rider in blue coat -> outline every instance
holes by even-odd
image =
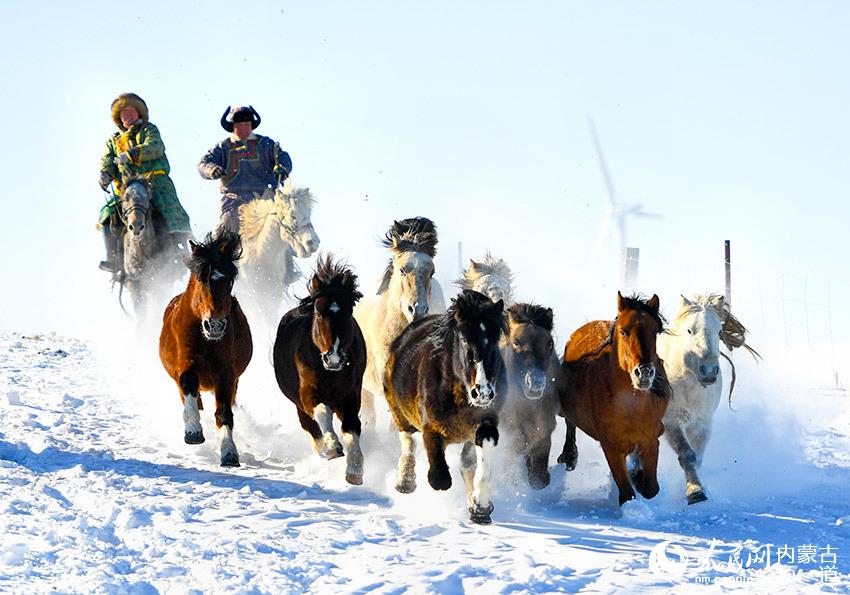
[[[253,133],[262,120],[253,106],[232,108],[227,108],[221,118],[221,125],[231,135],[210,149],[201,160],[198,167],[201,176],[206,179],[220,179],[222,197],[220,227],[239,232],[238,207],[252,200],[271,197],[266,191],[274,188],[288,177],[292,169],[292,162],[288,153],[273,139]]]

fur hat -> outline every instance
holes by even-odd
[[[252,122],[252,130],[256,129],[261,124],[261,118],[255,109],[251,106],[238,106],[232,109],[229,105],[221,117],[221,126],[228,132],[233,132],[233,124],[237,122]]]
[[[111,112],[113,121],[122,131],[126,130],[121,121],[120,116],[120,111],[126,107],[134,107],[137,111],[141,120],[148,122],[148,108],[144,100],[134,93],[122,93],[111,103]]]

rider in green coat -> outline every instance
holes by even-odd
[[[164,233],[176,243],[184,246],[191,235],[189,218],[179,201],[174,185],[169,176],[170,168],[163,144],[157,127],[148,121],[148,106],[137,94],[125,93],[118,96],[112,103],[111,110],[112,118],[119,130],[107,140],[105,152],[101,160],[99,184],[105,190],[113,182],[116,194],[120,195],[124,181],[132,176],[145,176],[151,183],[153,204],[165,225]],[[107,253],[107,260],[100,263],[100,268],[107,271],[116,272],[122,269],[117,257],[117,243],[120,237],[120,219],[114,215],[116,208],[114,200],[110,200],[101,211],[99,226],[103,232]]]

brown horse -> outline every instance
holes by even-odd
[[[347,453],[346,481],[355,485],[362,485],[363,457],[359,444],[361,425],[359,415],[363,374],[366,367],[366,348],[363,336],[352,314],[355,303],[363,296],[357,289],[357,276],[344,265],[333,262],[330,255],[321,259],[308,285],[309,295],[301,300],[299,305],[283,316],[278,327],[273,353],[275,375],[281,391],[295,404],[302,428],[311,436],[316,452],[329,460],[345,454],[332,425],[334,412],[340,420]]]
[[[505,330],[502,300],[494,303],[484,295],[472,290],[463,290],[445,314],[428,316],[414,321],[393,341],[385,372],[384,391],[400,436],[402,445],[396,489],[404,494],[415,490],[415,455],[412,434],[421,430],[429,461],[428,482],[434,490],[448,490],[453,483],[445,457],[445,449],[448,444],[463,443],[461,458],[462,474],[466,486],[470,518],[475,523],[489,523],[492,510],[491,482],[492,451],[499,439],[498,417],[507,383],[499,342]]]
[[[185,426],[184,440],[188,445],[205,442],[198,412],[202,407],[200,391],[211,391],[215,393],[216,407],[215,418],[221,445],[220,461],[222,466],[239,466],[238,454],[232,437],[233,421],[232,407],[234,403],[239,376],[244,372],[252,356],[252,337],[247,321],[236,299],[231,293],[237,270],[235,263],[241,253],[240,237],[233,232],[225,231],[214,236],[209,234],[201,245],[190,240],[191,254],[185,261],[191,272],[187,290],[173,298],[165,310],[160,338],[160,359],[167,372],[178,385],[184,406],[183,415]]]
[[[664,328],[664,320],[659,311],[659,300],[656,294],[648,300],[635,297],[623,297],[618,291],[618,314],[614,321],[594,321],[586,324],[574,332],[567,343],[557,383],[562,409],[566,416],[588,435],[599,441],[619,491],[620,505],[636,496],[629,478],[641,495],[650,499],[658,493],[657,468],[659,438],[665,429],[662,422],[671,394],[663,364],[656,352],[656,337]],[[629,474],[625,460],[630,454],[635,465]]]

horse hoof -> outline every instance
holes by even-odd
[[[546,488],[550,483],[550,473],[535,475],[530,475],[528,479],[529,484],[532,488],[536,490],[540,490]]]
[[[363,485],[363,478],[362,474],[347,473],[345,478],[348,483],[352,485]]]
[[[578,451],[573,451],[568,453],[564,452],[558,457],[557,462],[560,464],[564,464],[567,471],[572,471],[577,467]]]
[[[487,507],[472,506],[468,508],[470,515],[470,521],[476,524],[486,525],[492,523],[491,514],[494,508],[492,504]]]
[[[201,430],[196,432],[184,432],[184,440],[186,444],[194,445],[204,443],[205,439]]]
[[[452,484],[451,474],[447,471],[429,471],[428,478],[429,483],[434,490],[448,490]]]
[[[344,456],[344,452],[342,447],[339,443],[335,447],[331,447],[326,450],[325,455],[325,459],[330,460],[335,459]]]
[[[221,463],[220,463],[222,467],[240,467],[240,463],[237,455],[233,453],[228,453],[221,456]]]
[[[689,505],[692,505],[701,502],[707,501],[707,497],[703,491],[697,491],[692,493],[687,496],[687,501]]]
[[[622,492],[619,496],[619,505],[621,506],[627,502],[636,498],[636,494],[632,491],[629,492],[624,494]]]
[[[416,485],[415,481],[402,481],[396,484],[395,489],[400,493],[407,494],[412,493],[416,490]]]

